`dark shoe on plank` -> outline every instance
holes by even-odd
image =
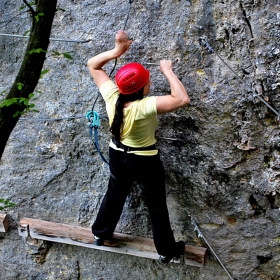
[[[173,253],[169,255],[163,256],[164,255],[160,255],[159,260],[160,263],[165,264],[169,263],[173,258],[175,259],[179,259],[182,254],[183,256],[185,249],[185,242],[181,241],[177,241],[179,242],[176,242],[175,249]]]

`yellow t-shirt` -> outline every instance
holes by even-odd
[[[152,96],[150,97],[146,97],[141,100],[137,100],[133,102],[126,108],[124,108],[123,129],[121,137],[121,143],[128,146],[136,148],[145,147],[152,145],[156,143],[155,135],[155,131],[158,125],[156,102],[156,96]],[[117,101],[119,94],[118,88],[113,81],[109,80],[101,85],[100,90],[102,96],[106,103],[106,108],[109,119],[109,123],[111,127],[115,112],[115,105]],[[156,150],[150,150],[146,151],[131,151],[128,153],[134,153],[138,155],[156,155],[158,151]],[[114,143],[111,141],[109,146],[117,150],[123,150],[116,147]]]

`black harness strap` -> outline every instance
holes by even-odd
[[[146,147],[133,147],[127,146],[121,143],[122,142],[117,142],[115,139],[115,138],[112,139],[113,143],[117,146],[116,147],[123,149],[125,152],[134,151],[141,151],[150,150],[154,150],[156,149],[155,145],[151,145]]]

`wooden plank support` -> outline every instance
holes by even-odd
[[[0,214],[0,232],[7,232],[9,227],[9,224],[8,219],[6,214]]]
[[[93,245],[93,235],[90,229],[81,227],[34,219],[28,218],[24,218],[19,223],[19,235],[25,237],[29,236],[35,239],[39,239],[43,240],[74,245],[106,251],[124,254],[153,259],[157,259],[160,257],[157,253],[152,239],[139,237],[125,234],[117,233],[113,233],[113,240],[104,243],[105,246],[97,246]],[[184,258],[181,259],[186,265],[190,265],[198,267],[203,267],[205,263],[206,248],[187,245],[186,244]],[[175,260],[173,262],[181,263],[180,260]]]

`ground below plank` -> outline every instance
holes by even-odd
[[[112,242],[105,242],[105,246],[97,246],[93,245],[93,235],[90,229],[81,227],[40,220],[28,218],[23,218],[19,224],[19,235],[27,237],[28,236],[38,239],[86,247],[106,251],[137,256],[153,259],[159,259],[152,239],[139,237],[125,234],[114,233]],[[185,264],[199,267],[203,267],[205,263],[206,248],[187,245],[185,247],[184,259],[181,262],[184,262]],[[181,260],[173,262],[179,262]]]

